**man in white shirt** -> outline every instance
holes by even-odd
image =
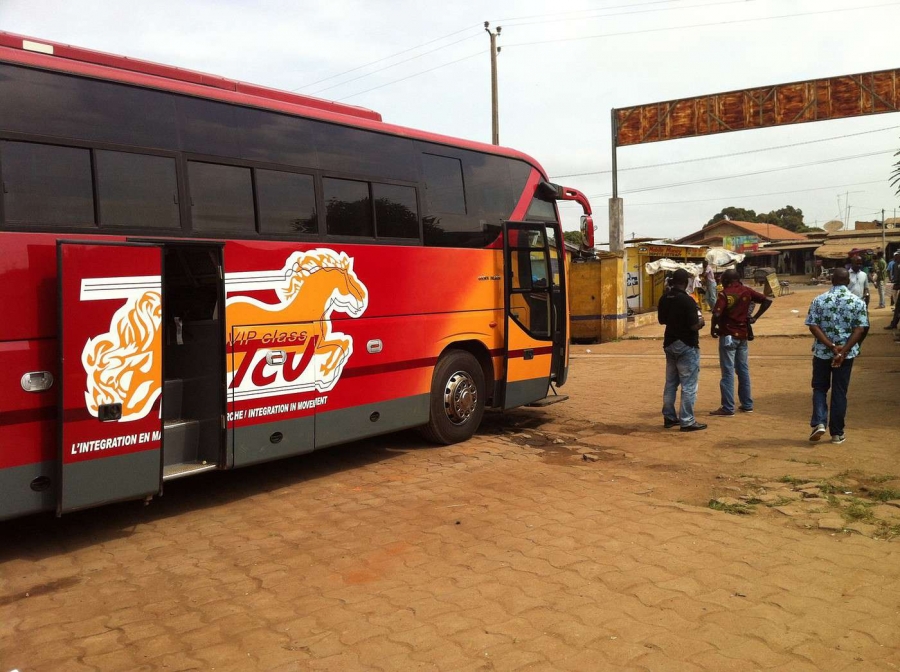
[[[862,258],[859,256],[854,256],[851,260],[851,269],[849,273],[849,280],[848,290],[853,294],[864,301],[867,309],[869,304],[868,274],[862,268]]]

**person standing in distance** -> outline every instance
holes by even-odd
[[[891,322],[884,329],[896,329],[900,320],[900,251],[894,253],[893,258],[893,266],[891,267],[890,278],[892,285],[892,302],[894,309]]]
[[[891,307],[894,307],[896,302],[898,291],[893,288],[894,276],[894,269],[897,264],[898,259],[900,259],[900,251],[897,251],[892,254],[891,260],[887,265],[886,281],[889,285],[888,289],[891,293]]]
[[[705,299],[710,311],[713,312],[717,298],[717,283],[713,269],[711,264],[705,260],[703,261],[704,271],[704,278],[705,282],[704,286],[705,292]]]
[[[851,293],[863,300],[867,310],[868,308],[870,297],[868,285],[868,275],[863,268],[863,261],[861,257],[857,255],[852,257],[849,272],[849,283],[848,288]]]
[[[719,357],[721,373],[720,387],[721,407],[709,414],[716,416],[733,416],[735,412],[734,385],[735,372],[738,379],[738,394],[741,411],[749,413],[753,411],[753,404],[748,356],[748,343],[750,339],[750,326],[772,306],[772,300],[760,293],[743,285],[736,270],[728,269],[722,275],[723,288],[714,309],[712,318],[711,335],[719,340]],[[751,316],[752,304],[757,304],[759,308],[755,316]]]
[[[875,256],[873,271],[875,278],[875,283],[879,296],[879,303],[878,308],[882,309],[886,307],[885,302],[885,284],[887,280],[887,265],[885,261],[883,251],[878,251]]]
[[[697,393],[700,363],[699,334],[705,323],[698,304],[686,291],[691,274],[682,269],[676,269],[671,277],[670,289],[660,300],[658,307],[658,322],[666,326],[663,345],[666,358],[666,375],[662,411],[665,429],[680,425],[680,431],[687,432],[703,430],[707,428],[706,424],[697,423],[693,411]],[[682,386],[680,412],[676,413],[675,404],[678,385]]]
[[[832,288],[812,301],[805,323],[814,337],[812,372],[813,406],[810,441],[817,441],[826,433],[826,423],[830,431],[832,444],[842,444],[845,440],[845,418],[847,406],[847,395],[853,364],[860,351],[860,345],[867,334],[869,325],[866,306],[861,299],[849,291],[850,274],[846,269],[836,268],[832,275]],[[829,387],[831,391],[830,414],[827,398]]]

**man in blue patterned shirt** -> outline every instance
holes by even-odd
[[[812,376],[813,402],[810,441],[818,441],[824,434],[828,423],[832,443],[841,444],[845,441],[844,427],[847,404],[847,394],[854,358],[859,355],[861,342],[865,339],[869,326],[865,302],[849,291],[848,286],[850,279],[849,272],[842,267],[833,270],[831,289],[813,300],[805,323],[815,337],[813,348],[813,371]],[[827,397],[830,387],[831,391],[830,415]]]

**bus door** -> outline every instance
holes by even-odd
[[[57,248],[59,313],[59,370],[61,378],[58,406],[59,430],[59,476],[57,480],[57,515],[103,503],[140,498],[162,491],[162,429],[161,410],[163,383],[162,350],[162,249],[156,245],[138,243],[112,244],[59,241]]]
[[[554,361],[554,334],[559,316],[554,304],[554,270],[551,265],[551,256],[547,231],[553,231],[552,224],[509,222],[504,225],[504,257],[505,329],[505,365],[501,392],[502,408],[508,409],[539,401],[547,397]]]

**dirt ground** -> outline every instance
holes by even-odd
[[[0,672],[44,670],[710,670],[899,670],[900,659],[900,451],[894,426],[900,385],[900,346],[884,328],[889,311],[872,310],[873,327],[851,381],[846,444],[809,443],[811,341],[801,320],[816,290],[802,288],[778,301],[759,323],[750,356],[756,413],[728,418],[706,418],[719,402],[715,341],[704,336],[697,414],[710,430],[688,434],[663,429],[660,411],[664,363],[658,326],[643,327],[617,343],[573,347],[567,403],[488,416],[478,437],[449,449],[428,446],[411,431],[267,465],[172,482],[160,501],[114,505],[57,519],[47,515],[0,524]]]

